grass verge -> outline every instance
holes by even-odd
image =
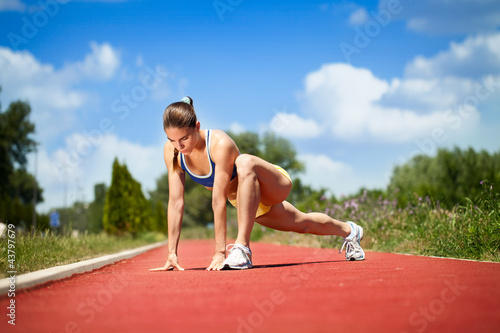
[[[68,264],[83,260],[91,259],[96,257],[142,246],[167,239],[164,235],[160,233],[146,232],[148,233],[142,233],[135,237],[129,235],[117,237],[108,235],[104,233],[100,234],[88,234],[78,237],[72,237],[48,234],[43,237],[40,233],[34,236],[27,234],[16,235],[14,239],[15,243],[15,247],[10,249],[15,252],[14,261],[15,269],[8,268],[10,264],[8,254],[12,254],[13,252],[8,253],[8,236],[0,240],[1,255],[0,260],[0,276],[5,277],[7,271],[16,270],[18,275],[60,265]]]

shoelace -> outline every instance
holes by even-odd
[[[352,242],[349,240],[345,240],[340,250],[339,249],[339,254],[341,254],[346,244]],[[346,250],[347,252],[347,247]]]
[[[355,251],[355,245],[352,243],[356,240],[348,240],[346,239],[343,244],[340,250],[339,251],[339,255],[343,250],[345,246],[346,250],[346,253],[349,253],[351,251]],[[347,247],[346,245],[347,243]]]
[[[236,246],[236,244],[230,244],[226,246],[226,251],[229,251],[230,254],[231,252]],[[230,247],[232,248],[229,248]]]
[[[251,250],[242,245],[238,244],[230,244],[226,246],[226,251],[229,251],[228,258],[230,256],[234,249],[240,249],[243,254],[251,260],[252,253]]]

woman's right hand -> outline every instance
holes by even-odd
[[[179,265],[177,255],[175,254],[169,254],[168,259],[165,265],[162,267],[151,269],[149,270],[152,271],[164,271],[176,269],[180,271],[181,271],[185,270]]]

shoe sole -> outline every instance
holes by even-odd
[[[253,267],[252,264],[243,266],[231,266],[227,264],[223,266],[223,269],[239,270],[243,270],[252,268]]]

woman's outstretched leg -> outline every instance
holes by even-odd
[[[326,214],[320,213],[304,213],[300,211],[287,201],[273,206],[268,213],[258,218],[256,222],[264,226],[277,230],[311,234],[320,235],[334,235],[343,237],[345,241],[342,249],[346,244],[346,260],[363,260],[365,256],[363,251],[359,244],[363,236],[363,228],[352,222],[342,222],[332,218]]]
[[[300,211],[287,201],[282,202],[284,203],[274,205],[268,213],[258,218],[257,221],[260,224],[275,230],[286,231],[319,235],[334,235],[346,238],[351,232],[351,228],[349,224],[336,220],[325,214],[312,212],[313,213],[304,213]]]

